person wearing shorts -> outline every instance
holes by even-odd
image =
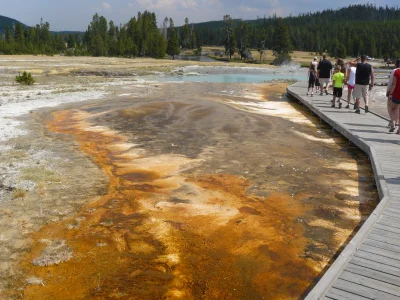
[[[393,80],[390,88],[389,89],[388,96],[389,98],[392,102],[391,107],[392,105],[392,117],[391,115],[392,124],[391,129],[395,127],[396,120],[399,118],[400,98],[400,69],[398,69],[394,72],[393,76]],[[396,133],[400,135],[400,127],[399,127]],[[397,116],[394,115],[397,114]],[[395,130],[391,131],[392,132]]]
[[[369,92],[372,88],[374,84],[374,72],[373,68],[370,64],[366,63],[367,60],[366,55],[360,55],[362,56],[350,62],[350,66],[356,66],[356,78],[355,87],[352,95],[356,98],[355,113],[360,114],[360,100],[362,96],[365,104],[365,112],[368,113],[369,111],[368,104],[368,100]],[[357,61],[361,59],[361,63]]]
[[[308,88],[307,95],[310,95],[310,87],[311,89],[311,97],[313,97],[314,88],[316,77],[316,70],[313,64],[312,66],[312,63],[308,71],[308,84],[309,82]]]
[[[323,59],[319,62],[317,69],[318,71],[318,75],[320,86],[320,95],[324,95],[323,94],[324,89],[327,96],[328,92],[329,87],[332,70],[332,65],[330,61],[326,59],[326,55],[323,55]]]
[[[356,67],[348,65],[347,64],[346,76],[345,85],[347,85],[348,94],[347,95],[347,104],[346,108],[350,108],[350,101],[355,85],[355,81]],[[353,97],[354,99],[354,96]]]
[[[341,71],[341,66],[337,65],[335,68],[334,74],[333,77],[333,98],[331,107],[335,107],[336,98],[339,105],[339,109],[342,107],[341,100],[343,90],[343,86],[345,78],[344,72],[343,74]]]
[[[388,113],[390,117],[391,121],[390,120],[389,125],[390,129],[389,132],[393,132],[395,130],[395,126],[399,126],[399,113],[396,108],[395,110],[396,105],[392,105],[392,99],[389,98],[389,94],[391,86],[393,82],[393,79],[395,71],[399,69],[400,65],[400,59],[397,59],[395,63],[395,69],[391,71],[387,87],[387,93],[386,95],[388,99],[387,100],[387,105]],[[393,120],[395,125],[394,127],[393,125]]]

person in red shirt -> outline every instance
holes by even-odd
[[[400,69],[398,69],[394,72],[393,77],[393,81],[388,93],[389,98],[392,102],[392,107],[393,111],[398,110],[400,107]],[[395,127],[396,118],[392,118],[392,127]],[[400,135],[400,126],[396,133]]]

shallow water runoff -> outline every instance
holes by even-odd
[[[149,77],[150,79],[163,82],[199,82],[222,83],[256,83],[276,81],[302,81],[307,80],[307,69],[301,68],[298,66],[294,65],[285,67],[267,69],[247,68],[208,67],[190,67],[172,73],[167,75],[153,76]]]
[[[161,81],[176,82],[201,82],[224,83],[256,83],[272,81],[277,80],[290,80],[297,81],[306,80],[306,76],[299,74],[247,74],[244,73],[240,74],[221,74],[199,75],[173,76],[167,76],[157,77],[157,79]]]
[[[32,246],[26,252],[20,266],[26,278],[33,278],[44,284],[26,284],[25,278],[16,278],[13,287],[20,287],[15,297],[23,293],[25,299],[294,299],[300,299],[333,257],[375,207],[378,196],[373,187],[373,174],[366,155],[348,143],[284,96],[286,85],[282,83],[254,84],[227,84],[218,82],[255,81],[256,77],[240,74],[185,76],[189,82],[207,78],[213,83],[157,83],[145,94],[135,94],[142,86],[130,86],[112,98],[53,110],[46,114],[49,118],[39,118],[48,139],[63,140],[72,146],[68,151],[81,153],[109,179],[105,189],[75,213],[48,223],[32,236]],[[64,186],[71,191],[70,199],[66,195],[63,201],[72,201],[77,197],[86,196],[73,194],[73,186]],[[261,81],[273,74],[255,74]],[[82,172],[80,181],[90,180]]]

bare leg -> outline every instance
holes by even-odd
[[[396,113],[396,118],[397,118],[395,122],[398,124],[399,124],[400,116],[400,110],[397,104],[396,106],[396,110],[394,111],[398,113]],[[397,131],[398,134],[400,134],[399,132],[400,130],[400,125]]]
[[[391,124],[389,132],[393,132],[395,129],[396,124],[396,120],[398,117],[399,111],[398,113],[397,105],[390,101],[390,104],[388,100],[388,106],[390,106],[389,115],[391,120]]]
[[[361,99],[357,98],[356,97],[355,102],[356,109],[359,109],[360,101],[360,100]]]
[[[366,107],[367,105],[368,107],[368,96],[367,96],[363,97],[363,99]]]
[[[348,88],[347,102],[349,106],[350,105],[350,101],[352,92],[352,90]]]
[[[388,97],[387,105],[387,109],[389,116],[391,120],[392,121],[393,121],[392,116],[391,101]]]
[[[394,104],[391,104],[394,106],[393,113],[394,120],[393,122],[395,127],[395,123],[400,119],[400,111],[399,107],[400,105],[392,103]],[[400,134],[400,127],[399,127],[396,133],[399,134]]]

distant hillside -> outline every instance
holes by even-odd
[[[8,17],[2,16],[0,14],[0,31],[4,31],[7,27],[12,28],[13,25],[19,23],[23,24],[22,25],[24,24],[14,19]]]
[[[303,25],[318,25],[320,24],[325,25],[343,21],[348,22],[352,22],[356,21],[361,22],[384,22],[392,20],[400,20],[400,8],[396,7],[377,7],[371,4],[358,4],[356,5],[352,5],[335,10],[330,9],[314,12],[302,13],[296,16],[291,15],[283,18],[288,26]],[[271,24],[276,16],[272,15],[264,18],[260,18],[256,20],[250,20],[232,19],[236,23],[242,21],[247,23],[250,26],[259,26]],[[193,24],[196,29],[222,29],[225,23],[221,20],[202,22]]]
[[[356,56],[362,53],[375,57],[400,57],[400,7],[378,7],[372,4],[357,4],[335,10],[330,9],[317,12],[311,12],[283,18],[284,22],[288,27],[292,49],[314,52],[327,52],[334,56]],[[237,26],[241,21],[247,23],[248,29],[246,38],[248,47],[259,48],[261,40],[266,49],[272,49],[273,43],[274,25],[277,17],[273,15],[255,20],[233,20]],[[222,20],[191,24],[198,35],[198,40],[201,45],[224,46],[224,24]],[[236,36],[239,36],[237,31]]]

